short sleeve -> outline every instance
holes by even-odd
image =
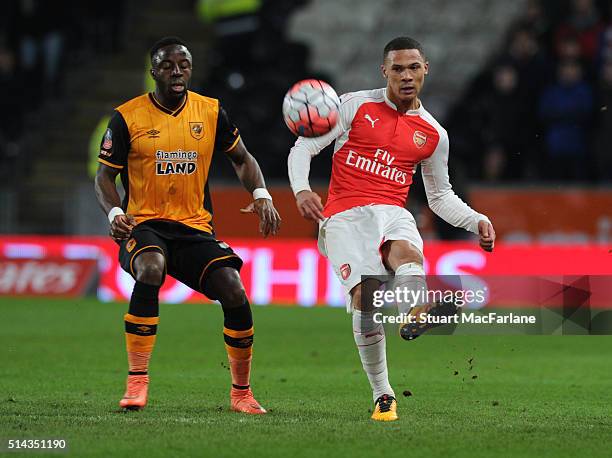
[[[220,106],[217,122],[215,145],[215,152],[228,152],[234,148],[240,139],[240,134],[238,129],[230,119],[224,108]]]
[[[123,169],[127,164],[127,158],[130,147],[130,137],[127,125],[123,117],[120,112],[115,111],[109,122],[108,126],[101,141],[100,150],[98,157],[98,162],[117,169]]]

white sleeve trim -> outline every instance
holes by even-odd
[[[312,191],[309,182],[310,163],[312,158],[320,153],[320,151],[337,138],[341,132],[341,128],[338,124],[337,127],[324,136],[311,138],[299,137],[290,151],[288,158],[288,174],[292,190],[295,195],[304,190]]]
[[[449,181],[448,168],[449,144],[448,135],[445,130],[441,130],[439,143],[431,157],[421,161],[422,175],[429,206],[434,213],[453,226],[463,228],[478,235],[478,222],[483,221],[490,222],[486,216],[475,211],[455,194]]]

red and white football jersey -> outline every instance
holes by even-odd
[[[421,104],[419,108],[401,114],[386,95],[386,88],[343,94],[341,98],[340,117],[336,127],[327,135],[314,138],[299,137],[289,155],[288,165],[290,182],[295,194],[303,190],[310,190],[308,179],[311,159],[335,139],[335,143],[328,197],[323,213],[327,217],[354,207],[375,204],[395,205],[404,207],[417,165],[420,163],[429,204],[432,210],[448,222],[476,233],[478,221],[487,219],[473,210],[453,193],[448,176],[448,164],[449,142],[447,132]]]

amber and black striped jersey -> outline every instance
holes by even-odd
[[[212,233],[212,206],[208,189],[208,177],[212,156],[215,151],[228,152],[236,146],[240,138],[239,133],[217,100],[189,91],[183,104],[173,111],[162,106],[151,93],[137,97],[116,108],[101,143],[99,162],[119,170],[126,194],[122,207],[125,212],[134,216],[137,224],[154,219],[175,221],[196,229]]]

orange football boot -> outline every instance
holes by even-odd
[[[125,393],[119,404],[121,408],[132,410],[141,410],[147,405],[149,379],[148,375],[128,375],[126,392]]]
[[[250,388],[248,389],[236,389],[232,387],[230,395],[231,401],[231,409],[232,411],[250,414],[264,414],[268,412],[256,401]]]
[[[379,397],[375,402],[375,408],[372,414],[371,419],[378,421],[383,421],[385,422],[398,420],[397,409],[397,402],[394,396],[385,394]]]

